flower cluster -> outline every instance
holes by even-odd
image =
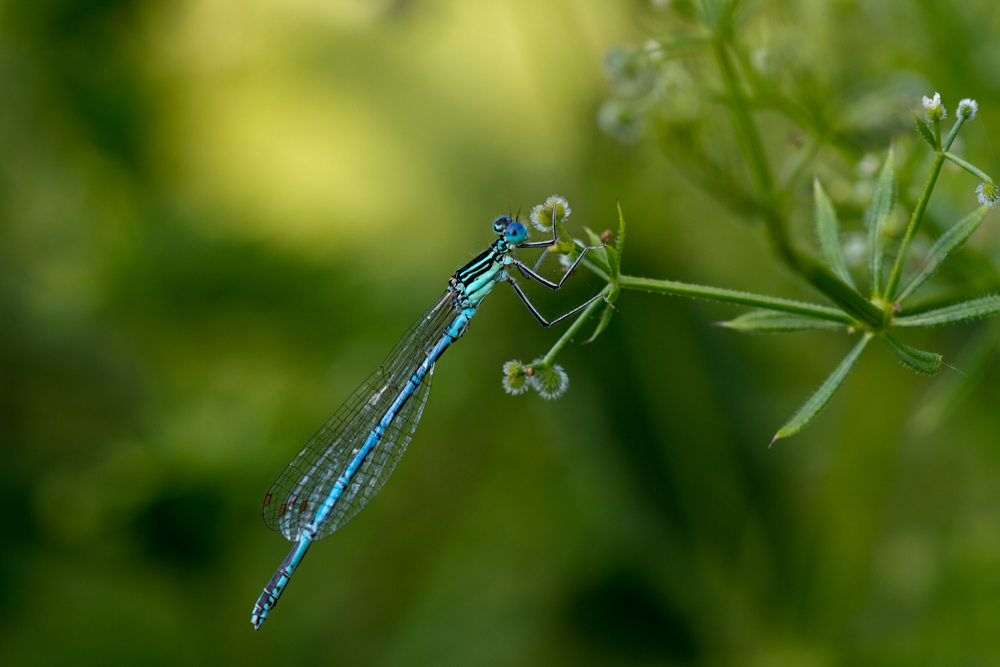
[[[561,366],[557,364],[537,370],[527,367],[520,360],[511,360],[504,364],[503,369],[504,376],[502,383],[504,390],[511,395],[519,395],[526,392],[530,388],[535,389],[541,397],[547,400],[554,400],[562,396],[567,390],[569,383],[568,375]],[[540,363],[540,359],[532,363]]]

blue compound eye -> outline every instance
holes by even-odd
[[[494,233],[499,237],[503,237],[506,229],[511,222],[511,219],[507,216],[500,216],[494,221],[493,226]]]
[[[527,229],[520,223],[515,221],[510,223],[506,228],[504,235],[509,244],[518,245],[526,240],[528,235]]]

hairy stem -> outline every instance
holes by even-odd
[[[735,304],[753,306],[764,309],[804,315],[819,319],[836,322],[856,327],[857,322],[840,310],[819,305],[778,298],[759,295],[741,291],[683,283],[674,281],[653,279],[622,275],[619,280],[620,288],[699,298]]]

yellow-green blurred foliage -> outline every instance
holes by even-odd
[[[313,549],[269,622],[256,634],[249,623],[252,604],[290,545],[258,518],[262,496],[285,464],[441,291],[450,273],[490,242],[492,217],[562,194],[574,207],[570,227],[613,228],[619,198],[630,226],[624,271],[802,298],[810,293],[775,262],[760,230],[691,185],[649,137],[626,147],[597,129],[597,109],[610,94],[600,64],[608,48],[646,40],[658,13],[641,2],[476,0],[7,0],[0,4],[0,642],[2,665],[538,665],[571,664],[894,665],[993,664],[1000,658],[1000,446],[995,369],[934,429],[912,427],[914,406],[936,381],[913,376],[882,348],[866,356],[829,409],[804,434],[767,450],[768,438],[848,350],[850,341],[829,333],[747,338],[708,326],[738,309],[632,293],[619,300],[620,314],[599,341],[561,356],[572,385],[560,402],[504,395],[500,368],[508,358],[533,359],[555,341],[502,285],[486,302],[470,331],[440,362],[422,425],[390,482],[360,518]],[[830,96],[871,102],[856,113],[907,115],[920,99],[896,95],[899,80],[924,94],[940,91],[951,110],[960,97],[978,98],[982,116],[963,133],[965,155],[992,166],[986,139],[1000,108],[1000,11],[992,0],[811,0],[754,5],[756,39],[769,30]],[[945,225],[974,204],[973,186],[948,170],[931,211]],[[531,293],[549,314],[579,303],[601,284],[581,271],[565,295]],[[973,326],[924,340],[952,360]],[[990,218],[970,244],[981,254],[993,246],[996,222]],[[768,142],[790,142],[761,116]]]

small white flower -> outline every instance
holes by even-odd
[[[565,222],[568,218],[571,212],[569,205],[566,199],[557,195],[552,195],[542,204],[535,206],[531,211],[530,220],[538,230],[545,232],[551,232],[553,221],[553,213],[555,210],[555,217],[557,222]]]
[[[531,378],[531,384],[543,399],[550,400],[554,400],[562,396],[568,388],[569,380],[568,376],[564,370],[560,365],[554,365],[549,368],[537,371]]]
[[[940,94],[935,91],[933,98],[923,96],[922,101],[925,111],[925,116],[928,121],[938,121],[947,117],[947,112],[941,102]]]
[[[959,102],[957,113],[958,116],[967,120],[971,120],[975,118],[978,112],[978,104],[976,101],[969,98],[965,98]]]
[[[505,363],[503,367],[504,377],[502,381],[503,388],[507,393],[515,396],[522,394],[530,388],[529,378],[524,371],[524,366],[522,362],[518,360],[512,360]]]
[[[1000,202],[1000,188],[993,182],[982,182],[976,189],[977,196],[981,204],[994,209]]]

